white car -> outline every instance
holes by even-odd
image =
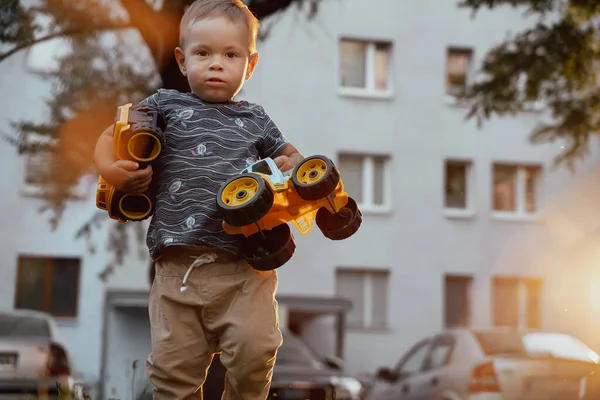
[[[8,398],[13,399],[32,395],[41,397],[69,399],[82,398],[79,387],[73,376],[73,365],[65,346],[60,341],[54,320],[48,314],[27,310],[0,310],[0,398]]]
[[[381,368],[369,383],[369,400],[577,400],[600,397],[590,392],[593,386],[590,381],[600,374],[599,355],[575,337],[560,333],[495,329],[483,330],[457,328],[446,330],[438,334],[423,339],[410,348],[393,368]]]

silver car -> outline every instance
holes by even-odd
[[[60,342],[54,321],[51,316],[40,312],[25,310],[0,311],[0,398],[8,398],[13,399],[33,395],[42,398],[80,398],[83,393],[78,393],[78,386],[73,377],[73,366],[65,346]]]
[[[410,348],[393,369],[381,368],[369,384],[369,399],[375,400],[568,400],[595,398],[589,392],[588,380],[600,375],[599,356],[592,349],[574,337],[560,333],[495,329],[486,330],[464,329],[448,329],[438,334],[423,339]]]

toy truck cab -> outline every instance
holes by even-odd
[[[227,180],[221,187],[217,195],[217,206],[223,217],[223,228],[227,233],[243,235],[242,255],[255,269],[266,270],[277,268],[287,262],[295,252],[295,242],[288,223],[292,223],[302,235],[309,232],[315,222],[323,234],[331,240],[343,240],[353,235],[362,224],[362,215],[355,202],[345,191],[339,172],[333,162],[327,157],[318,155],[305,158],[292,171],[281,172],[271,158],[261,160],[249,166],[239,174]]]

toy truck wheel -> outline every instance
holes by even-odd
[[[225,222],[233,226],[245,226],[257,222],[268,213],[273,204],[274,197],[271,190],[260,175],[250,173],[246,173],[230,179],[223,184],[217,195],[217,206],[222,215]]]
[[[347,205],[334,214],[325,208],[320,208],[317,213],[315,219],[318,226],[324,235],[326,237],[332,240],[342,240],[348,238],[357,232],[362,222],[362,214],[354,200],[349,197]]]
[[[244,239],[242,246],[242,255],[251,267],[257,270],[266,271],[277,269],[289,261],[294,254],[296,246],[295,241],[288,224],[284,223],[275,227],[271,230],[259,232],[251,235]]]
[[[129,116],[129,121],[131,124],[131,129],[130,136],[127,143],[127,149],[131,158],[140,163],[146,164],[157,158],[163,149],[163,143],[161,139],[161,135],[166,128],[166,123],[159,109],[146,105],[139,105],[131,109]]]
[[[140,131],[132,132],[132,136],[127,143],[127,149],[131,158],[144,166],[157,158],[161,152],[163,147],[161,139],[154,132],[141,130]]]
[[[331,193],[335,190],[340,180],[340,174],[337,168],[329,158],[317,155],[308,157],[300,162],[295,168],[292,173],[292,182],[299,196],[304,200],[311,201],[322,199]]]
[[[123,219],[131,221],[141,221],[148,218],[152,213],[154,209],[153,203],[149,196],[145,194],[135,195],[125,194],[119,199],[118,204],[119,214]]]

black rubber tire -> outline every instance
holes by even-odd
[[[333,214],[325,208],[320,208],[317,212],[315,219],[318,227],[324,235],[326,237],[332,240],[343,240],[351,236],[358,231],[362,223],[362,213],[353,199],[349,197],[347,205],[342,208],[339,212]]]
[[[242,256],[251,267],[257,270],[266,271],[277,269],[289,261],[295,252],[296,247],[295,240],[288,224],[284,223],[275,227],[271,230],[256,233],[244,239],[242,245]]]
[[[239,227],[255,223],[265,216],[270,210],[273,204],[274,198],[273,193],[262,177],[256,174],[246,173],[228,179],[220,188],[217,194],[217,207],[223,218],[229,225]],[[254,180],[258,183],[258,190],[256,196],[243,205],[231,207],[221,200],[223,191],[228,184],[236,180],[244,177],[248,177]]]
[[[299,196],[303,199],[309,201],[313,201],[321,199],[327,196],[335,190],[340,180],[340,173],[336,166],[328,157],[320,155],[316,155],[314,156],[308,157],[297,164],[292,173],[292,182]],[[312,184],[304,184],[299,181],[297,177],[297,174],[300,168],[305,164],[315,160],[316,158],[325,162],[327,170],[322,179]]]

